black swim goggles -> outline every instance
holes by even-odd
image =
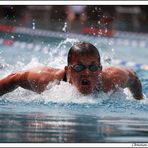
[[[86,69],[87,68],[92,72],[96,72],[98,70],[102,70],[102,66],[100,64],[99,66],[95,64],[92,64],[88,66],[82,65],[84,64],[80,64],[78,65],[69,65],[71,68],[77,72],[80,72]]]

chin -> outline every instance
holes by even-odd
[[[79,89],[79,92],[85,95],[88,95],[92,93],[93,91],[89,89],[84,88],[80,88],[82,89]]]

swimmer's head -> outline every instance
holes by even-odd
[[[72,46],[69,51],[68,54],[67,62],[69,66],[71,64],[72,56],[76,54],[83,55],[81,56],[86,55],[97,55],[98,56],[98,60],[100,64],[100,55],[98,49],[93,45],[89,43],[83,42],[79,42],[81,43],[77,43]]]
[[[67,77],[68,81],[76,87],[80,92],[84,94],[88,94],[92,93],[95,89],[97,85],[98,79],[98,77],[102,69],[102,67],[100,61],[100,55],[98,49],[93,45],[89,43],[84,42],[80,42],[72,46],[69,51],[68,56],[68,66],[65,66],[65,69],[67,73]]]

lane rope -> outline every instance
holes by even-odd
[[[126,46],[130,45],[134,47],[140,46],[138,47],[142,48],[146,48],[148,47],[148,43],[145,39],[144,41],[142,36],[140,40],[137,37],[133,39],[128,40],[126,37],[129,36],[135,37],[136,33],[131,34],[133,33],[124,32],[126,33],[117,32],[115,36],[115,38],[111,37],[110,38],[102,37],[87,36],[87,35],[85,36],[80,34],[68,33],[63,32],[47,31],[35,29],[35,30],[28,28],[23,27],[1,26],[0,24],[0,31],[12,32],[17,33],[28,34],[32,36],[37,35],[37,36],[54,37],[62,37],[60,38],[70,37],[88,40],[88,39],[102,40],[102,41],[106,40],[107,42],[111,42],[112,45],[116,44],[120,45],[124,45]],[[15,41],[12,39],[4,39],[0,38],[0,44],[8,46],[12,46],[16,48],[25,48],[30,49],[36,51],[50,52],[50,48],[44,45],[33,43],[29,43],[25,42]],[[120,65],[130,67],[136,69],[148,70],[148,64],[136,63],[129,61],[121,60],[115,59],[117,60],[112,60],[112,64],[115,65]],[[144,34],[140,34],[144,36],[144,37],[148,36],[148,35]],[[123,38],[118,38],[118,36],[125,37]]]

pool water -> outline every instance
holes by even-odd
[[[24,142],[47,143],[99,143],[118,142],[116,143],[125,142],[147,142],[148,130],[148,117],[146,116],[148,112],[148,100],[147,102],[148,94],[148,70],[139,69],[135,69],[141,80],[145,97],[145,100],[139,101],[133,99],[130,93],[127,89],[124,90],[120,89],[115,93],[110,92],[106,94],[102,92],[95,94],[84,96],[78,92],[74,87],[67,83],[63,82],[58,85],[54,82],[47,87],[51,88],[39,95],[31,91],[20,88],[16,90],[0,97],[0,143],[6,143],[15,142],[20,143]],[[59,36],[34,36],[21,33],[7,33],[1,32],[0,37],[0,78],[17,71],[31,68],[40,65],[46,65],[54,67],[63,68],[66,64],[66,60],[68,50],[75,41],[88,41],[95,45],[99,49],[102,59],[103,66],[110,65],[111,61],[116,58],[139,63],[148,64],[147,59],[148,53],[146,47],[139,47],[130,45],[130,44],[122,46],[119,44],[113,44],[107,40],[109,38],[104,38],[87,36],[83,36],[75,38],[73,37],[59,34]],[[131,38],[126,40],[130,42]],[[13,41],[12,45],[9,40]]]

